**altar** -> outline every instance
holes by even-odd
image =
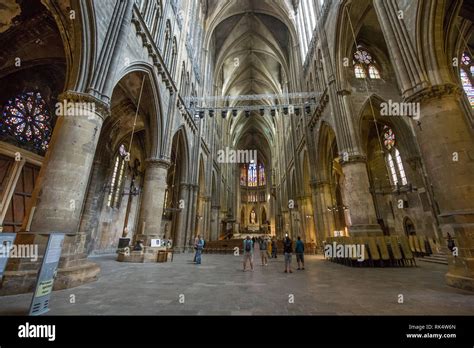
[[[260,231],[260,226],[256,224],[249,224],[247,227],[248,232],[251,233],[259,233]]]

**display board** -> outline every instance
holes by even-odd
[[[0,282],[2,281],[4,272],[7,264],[10,253],[10,251],[13,247],[13,244],[16,237],[16,233],[0,233]]]
[[[60,258],[65,234],[63,233],[50,233],[47,245],[40,270],[38,274],[37,280],[30,308],[29,315],[40,315],[49,311],[49,303]]]

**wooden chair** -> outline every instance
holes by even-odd
[[[383,261],[387,261],[390,263],[391,260],[385,240],[386,239],[382,236],[377,236],[376,239],[380,252],[381,256],[382,264],[383,267]]]
[[[400,243],[401,249],[403,253],[403,258],[404,264],[410,262],[412,266],[414,264],[416,267],[416,262],[413,254],[409,244],[409,239],[405,236],[398,236],[397,240],[398,239]]]
[[[360,266],[365,266],[371,264],[369,265],[373,266],[373,263],[371,259],[368,251],[368,247],[363,237],[355,237],[354,239],[356,243],[356,244],[363,245],[364,247],[364,261],[361,261],[357,260],[357,264]]]
[[[427,250],[425,244],[425,237],[420,235],[419,237],[418,235],[420,250],[421,256],[428,255]]]
[[[395,263],[399,266],[403,266],[403,259],[402,252],[401,252],[398,240],[396,236],[388,236],[387,235],[386,240],[390,245],[394,262]]]
[[[352,256],[350,257],[346,255],[345,262],[345,264],[352,266],[354,266],[357,261],[357,257],[356,253],[352,253]],[[346,245],[348,246],[352,249],[354,249],[356,243],[354,238],[352,237],[346,237],[345,240],[345,247]]]
[[[419,243],[419,239],[414,235],[411,236],[414,244],[415,250],[415,256],[420,256],[422,254],[421,249]]]
[[[381,260],[380,253],[379,253],[376,241],[374,237],[363,237],[365,240],[369,248],[370,257],[373,262],[378,261],[382,262]]]
[[[429,238],[428,237],[428,242],[430,246],[432,253],[438,253],[439,251],[437,246],[434,240],[435,239]]]

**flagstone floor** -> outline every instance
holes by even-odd
[[[242,257],[230,255],[203,255],[203,263],[199,265],[192,264],[192,254],[177,254],[172,263],[138,264],[119,263],[115,261],[115,255],[96,257],[90,259],[100,264],[102,272],[98,281],[70,289],[54,292],[51,301],[51,310],[47,315],[308,315],[474,315],[474,293],[449,287],[443,280],[448,266],[419,262],[417,267],[395,268],[352,268],[326,261],[320,256],[306,256],[306,270],[285,274],[282,256],[271,260],[268,266],[263,267],[256,261],[254,272],[242,272]],[[32,294],[0,297],[0,315],[21,315],[27,312]],[[398,303],[399,295],[403,295],[403,304]]]

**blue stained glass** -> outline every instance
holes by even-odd
[[[249,163],[248,174],[248,186],[253,187],[257,186],[257,170],[256,165],[255,163],[251,163],[250,165]]]
[[[472,82],[474,79],[474,66],[471,58],[466,52],[462,56],[462,64],[460,68],[460,77],[463,88],[467,96],[471,106],[474,110],[474,87]]]
[[[39,92],[28,92],[17,96],[7,101],[3,109],[2,117],[0,119],[0,123],[1,131],[13,137],[19,142],[31,144],[35,149],[44,151],[48,148],[51,132],[51,117],[46,103]]]

